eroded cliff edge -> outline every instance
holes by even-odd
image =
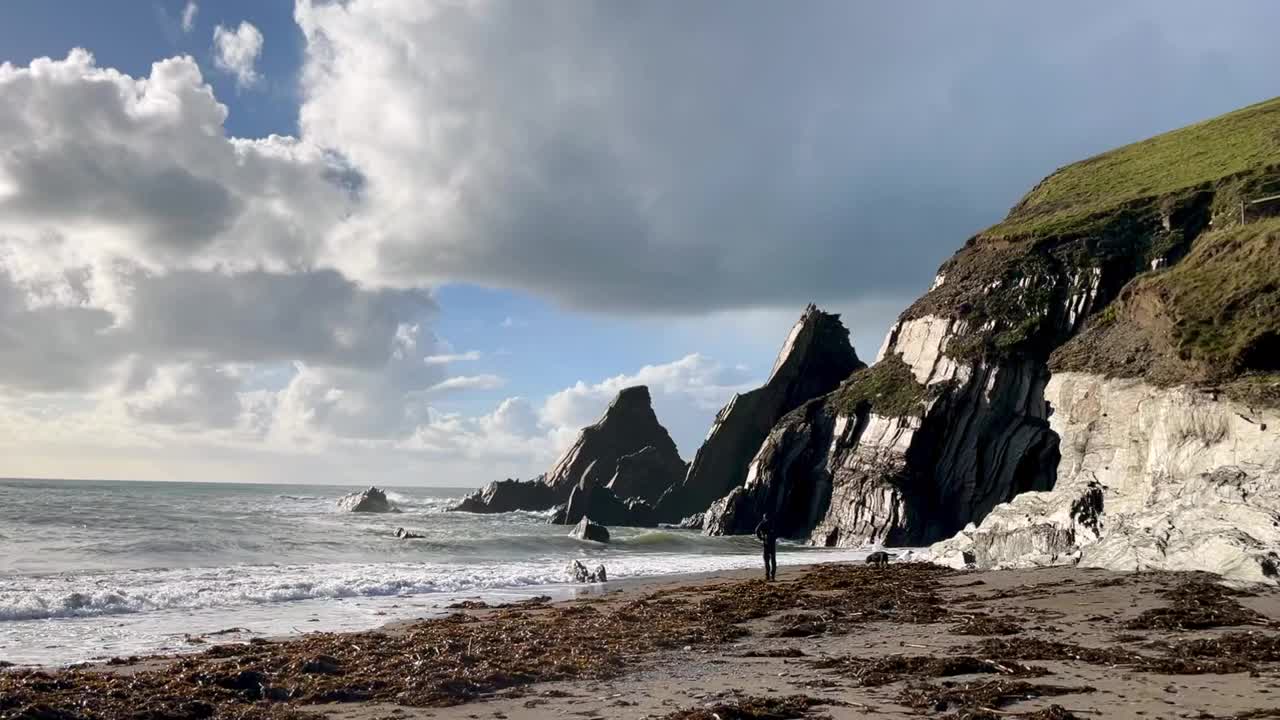
[[[1036,530],[1020,539],[997,527],[997,519],[1029,514],[1029,528],[1050,510],[1029,505],[1031,498],[1075,493],[1045,506],[1074,508],[1078,517],[1091,518],[1090,503],[1121,497],[1124,488],[1174,476],[1173,486],[1192,488],[1199,477],[1226,479],[1241,457],[1250,458],[1243,495],[1254,498],[1277,479],[1269,436],[1233,433],[1231,458],[1209,448],[1181,448],[1185,469],[1170,475],[1164,462],[1172,448],[1155,443],[1151,462],[1128,467],[1083,493],[1066,490],[1080,477],[1073,452],[1099,425],[1069,423],[1060,413],[1067,372],[1079,373],[1070,387],[1094,387],[1100,406],[1126,407],[1127,395],[1108,378],[1137,378],[1152,393],[1198,392],[1213,416],[1258,418],[1275,405],[1279,255],[1267,209],[1250,201],[1280,191],[1275,163],[1280,160],[1280,101],[1271,101],[1065,167],[1044,180],[1014,207],[1005,221],[976,236],[940,269],[932,289],[905,312],[890,332],[875,365],[852,375],[839,389],[788,414],[772,430],[750,465],[745,483],[717,501],[705,516],[707,533],[745,532],[766,510],[778,517],[786,533],[820,545],[927,544],[966,531],[948,550],[960,558],[966,550],[982,565],[1029,557]],[[1190,554],[1113,553],[1104,567],[1174,567]],[[1266,572],[1275,539],[1260,533],[1235,545],[1262,559],[1248,562]],[[1166,494],[1149,495],[1151,518],[1174,518],[1177,512]],[[1173,427],[1150,421],[1132,432],[1159,434]],[[1063,552],[1042,554],[1058,562],[1080,557]],[[1248,511],[1268,513],[1261,498]]]

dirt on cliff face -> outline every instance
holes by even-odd
[[[1127,285],[1120,297],[1092,320],[1086,330],[1054,353],[1049,364],[1053,371],[1089,372],[1110,377],[1136,377],[1158,386],[1191,384],[1217,390],[1251,405],[1280,406],[1280,289],[1280,219],[1269,219],[1207,233],[1197,239],[1186,258],[1169,269],[1147,273]]]

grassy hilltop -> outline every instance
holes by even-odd
[[[1009,238],[1052,235],[1076,232],[1122,207],[1201,190],[1222,190],[1235,179],[1240,189],[1266,183],[1248,183],[1249,178],[1264,180],[1280,165],[1280,97],[1101,154],[1058,170],[1039,184],[1013,208],[1006,219],[982,234],[990,238]]]
[[[1229,395],[1255,403],[1280,404],[1280,219],[1280,202],[1249,206],[1247,222],[1240,224],[1240,203],[1280,193],[1280,102],[1278,98],[1113,150],[1063,168],[1044,179],[1014,206],[1004,221],[978,234],[938,270],[945,280],[909,308],[902,317],[942,316],[956,319],[958,331],[946,347],[946,354],[969,363],[1003,362],[1019,358],[1048,363],[1054,371],[1077,370],[1123,377],[1142,377],[1158,385],[1191,384],[1222,387]]]

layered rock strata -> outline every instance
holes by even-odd
[[[854,371],[864,367],[849,342],[848,332],[836,314],[824,312],[810,304],[792,329],[777,358],[768,380],[762,387],[734,397],[718,414],[706,439],[696,454],[683,481],[671,489],[658,500],[656,512],[660,522],[676,523],[706,509],[708,505],[745,481],[751,460],[772,428],[784,415],[810,400],[830,392]]]
[[[980,567],[1023,567],[1069,563],[1120,570],[1205,570],[1236,579],[1256,581],[1274,579],[1280,560],[1280,411],[1250,407],[1188,387],[1159,388],[1137,379],[1107,379],[1096,375],[1066,372],[1052,377],[1045,394],[1055,410],[1049,422],[1062,441],[1058,480],[1052,491],[1024,493],[991,512],[981,523],[932,548],[935,557],[959,564],[967,551]]]

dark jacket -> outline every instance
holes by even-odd
[[[772,521],[766,518],[761,520],[755,530],[755,536],[761,541],[767,545],[771,545],[776,544],[778,536]]]

